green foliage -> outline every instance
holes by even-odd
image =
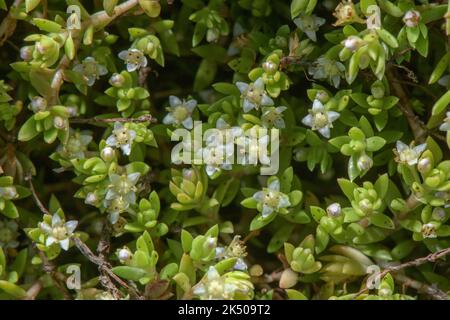
[[[449,66],[450,6],[444,1],[381,0],[341,1],[292,0],[188,0],[18,1],[16,6],[0,0],[0,46],[2,50],[0,89],[0,299],[276,299],[397,300],[447,297],[450,289],[447,255],[450,251],[450,81]],[[79,286],[66,291],[70,270],[80,268]],[[176,151],[191,162],[175,159]],[[369,281],[382,274],[376,286]],[[276,171],[270,170],[276,155]]]

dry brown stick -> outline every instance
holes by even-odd
[[[446,257],[444,256],[450,255],[450,247],[440,250],[434,253],[432,253],[424,257],[419,258],[397,265],[387,267],[381,272],[377,274],[378,279],[381,279],[389,273],[393,272],[397,272],[406,268],[418,266],[422,265],[429,262],[434,262],[441,258]],[[355,295],[355,298],[362,294],[367,292],[370,288],[365,287]]]
[[[399,107],[406,118],[414,136],[416,142],[419,143],[425,142],[424,141],[428,130],[421,120],[416,116],[414,112],[408,96],[404,89],[402,84],[398,81],[398,74],[394,71],[393,71],[391,66],[387,68],[386,73],[387,78],[390,83],[395,95],[400,99]]]
[[[114,122],[126,123],[128,122],[135,123],[150,122],[155,123],[156,119],[151,116],[153,115],[145,115],[135,118],[124,118],[120,117],[114,118],[71,118],[69,121],[72,123],[86,124],[105,123],[116,123]]]
[[[97,251],[99,258],[106,261],[109,252],[110,246],[110,233],[111,229],[107,221],[105,221],[103,229],[102,234],[97,247]],[[120,290],[114,285],[109,276],[103,269],[99,267],[99,272],[101,273],[100,280],[101,284],[109,291],[116,300],[120,300],[121,296]]]
[[[29,184],[30,190],[32,194],[34,200],[36,204],[39,208],[42,213],[46,214],[50,214],[50,213],[42,203],[39,198],[32,182],[32,177],[30,173],[25,177],[25,180],[27,180]]]
[[[66,278],[63,274],[57,271],[56,267],[53,263],[49,261],[45,254],[41,251],[39,249],[39,255],[43,265],[43,270],[48,274],[49,274],[58,289],[63,295],[65,300],[70,300],[73,298],[72,297],[65,285],[67,279]]]
[[[91,16],[89,20],[84,21],[81,27],[81,31],[91,25],[95,28],[109,23],[116,18],[121,15],[130,10],[138,4],[138,0],[129,0],[115,7],[113,16],[109,16],[105,11],[101,11],[96,13]],[[60,62],[51,82],[52,92],[49,98],[51,104],[56,104],[58,99],[60,89],[64,81],[64,72],[66,68],[70,65],[70,60],[65,54]],[[75,38],[74,43],[75,50],[76,52],[81,42],[79,35],[83,34],[79,31],[78,34]]]
[[[12,7],[17,8],[21,4],[22,0],[15,0],[13,4],[11,5],[10,10],[6,17],[3,20],[0,25],[0,47],[4,44],[9,37],[13,34],[16,28],[17,22],[17,20],[13,17],[11,13],[11,9]]]
[[[435,300],[448,300],[448,297],[446,293],[439,289],[433,286],[431,286],[411,278],[403,274],[393,274],[394,278],[401,283],[406,286],[414,289],[421,293],[423,293],[430,296],[431,297]]]
[[[95,255],[87,245],[77,237],[71,237],[77,247],[83,255],[87,258],[93,263],[99,266],[99,268],[120,285],[126,289],[131,296],[140,300],[144,297],[135,289],[129,285],[124,281],[112,272],[111,267],[108,262]]]
[[[101,272],[113,279],[119,284],[125,288],[131,295],[139,299],[143,297],[133,288],[113,273],[108,262],[102,257],[99,257],[92,253],[92,252],[87,245],[83,243],[80,239],[76,237],[71,237],[77,247],[83,255],[87,257],[90,261],[98,265]],[[50,263],[45,255],[42,251],[39,251],[40,256],[44,266],[44,270],[51,275],[60,290],[65,290],[70,300],[70,295],[66,288],[58,281],[57,274],[60,279],[61,277],[61,273],[55,273],[55,267]],[[49,212],[40,200],[35,190],[30,174],[28,174],[26,179],[29,181],[30,188],[34,199],[36,203],[40,209],[44,214],[50,214]],[[110,280],[100,279],[108,282],[106,288],[109,289],[116,286]],[[116,297],[118,293],[114,292],[113,296]]]
[[[39,294],[43,287],[42,282],[39,280],[38,280],[27,290],[25,298],[22,300],[35,300],[38,294]]]

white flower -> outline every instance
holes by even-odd
[[[360,171],[365,171],[370,169],[373,165],[373,159],[366,154],[362,154],[358,159],[357,162],[357,166]]]
[[[136,172],[135,173],[125,174],[120,175],[116,174],[111,174],[109,177],[110,183],[108,186],[108,190],[105,197],[106,201],[112,200],[118,198],[122,198],[126,202],[133,205],[136,201],[136,193],[137,189],[136,184],[140,177],[140,173]]]
[[[326,138],[330,138],[330,130],[333,126],[332,123],[340,117],[339,113],[334,111],[326,111],[324,105],[317,99],[313,101],[313,106],[311,110],[309,110],[309,114],[302,119],[302,123],[307,126],[311,127],[312,130],[318,130],[320,134]]]
[[[52,217],[51,226],[44,222],[39,224],[40,229],[46,234],[47,234],[47,238],[45,244],[48,247],[55,243],[60,245],[62,249],[67,251],[69,247],[70,242],[70,238],[73,234],[73,232],[77,226],[78,222],[74,220],[69,221],[64,223],[64,222],[61,218],[57,212]]]
[[[266,108],[263,113],[262,116],[262,121],[265,126],[268,127],[274,126],[276,128],[280,129],[285,128],[285,121],[284,121],[282,113],[288,108],[284,106],[279,106],[281,107],[271,108]]]
[[[268,134],[261,137],[244,136],[240,137],[236,140],[238,156],[239,163],[245,165],[258,165],[258,159],[260,163],[264,165],[270,165],[269,149],[269,145],[270,139]]]
[[[443,131],[445,132],[450,131],[450,111],[446,113],[446,118],[445,118],[443,123],[440,125],[439,130]]]
[[[57,152],[62,156],[69,159],[84,159],[86,151],[87,151],[87,147],[92,140],[92,136],[91,132],[87,131],[81,131],[70,129],[69,134],[69,138],[65,144],[60,144],[57,149]]]
[[[204,278],[197,284],[193,288],[193,294],[197,296],[203,300],[229,300],[233,299],[235,292],[238,288],[237,286],[231,283],[226,283],[226,279],[219,274],[215,267],[210,266]]]
[[[258,78],[254,83],[249,84],[242,82],[236,82],[236,86],[237,86],[241,93],[241,97],[243,100],[243,108],[244,112],[248,112],[254,109],[259,109],[260,106],[270,106],[274,104],[272,99],[268,96],[265,90],[264,82],[263,82],[262,78]]]
[[[336,88],[338,88],[340,84],[341,78],[345,71],[345,66],[341,63],[337,61],[333,60],[327,58],[322,56],[323,57],[318,58],[316,62],[308,68],[308,73],[313,76],[314,79],[321,80],[326,80]]]
[[[85,201],[85,203],[90,205],[97,206],[99,201],[99,197],[97,196],[95,192],[90,192],[86,195],[84,203]]]
[[[100,64],[92,57],[88,57],[83,60],[81,64],[78,64],[73,67],[73,71],[82,74],[88,86],[93,86],[96,80],[100,78],[100,76],[107,75],[108,71],[106,67]]]
[[[419,23],[421,18],[420,12],[419,12],[415,10],[410,10],[406,12],[403,18],[403,22],[404,22],[406,26],[412,28],[418,26]]]
[[[246,247],[243,241],[240,240],[240,235],[236,235],[227,247],[216,247],[216,258],[220,260],[224,259],[233,258],[237,258],[236,262],[233,268],[236,270],[244,271],[249,268],[243,259],[246,255],[247,257]]]
[[[323,25],[326,21],[324,18],[318,17],[314,15],[306,15],[302,14],[297,18],[292,21],[297,25],[298,29],[299,28],[313,41],[317,41],[316,33],[319,29],[319,27]]]
[[[256,192],[252,197],[259,202],[262,206],[262,217],[265,218],[272,214],[274,212],[278,212],[279,209],[289,207],[291,204],[288,196],[280,191],[280,183],[277,177],[269,184],[267,188],[265,188],[261,191]]]
[[[210,177],[221,170],[232,170],[232,158],[234,154],[234,144],[232,143],[224,144],[220,145],[211,143],[198,151],[203,158],[203,160],[206,165],[206,172]]]
[[[134,49],[125,50],[120,52],[118,56],[121,59],[125,61],[127,69],[127,71],[132,72],[141,68],[142,67],[146,67],[147,65],[147,59],[141,51],[133,48]]]
[[[400,141],[397,141],[396,145],[396,149],[394,149],[394,153],[397,155],[396,160],[400,163],[411,165],[413,165],[417,164],[419,158],[423,151],[425,151],[426,147],[427,147],[426,143],[421,144],[415,147],[413,143],[409,146]]]
[[[177,126],[182,125],[189,130],[193,128],[193,124],[192,113],[197,105],[197,100],[191,99],[186,101],[182,100],[175,96],[169,96],[169,103],[170,107],[166,108],[169,113],[164,117],[163,122],[164,124],[168,125],[172,124]]]
[[[120,215],[120,213],[127,211],[130,205],[131,204],[127,201],[123,199],[125,198],[121,196],[118,197],[111,200],[106,200],[105,198],[105,207],[106,207],[108,212],[109,212],[108,218],[111,224],[115,224],[119,221]]]
[[[423,224],[421,230],[422,236],[425,238],[436,238],[437,236],[436,231],[436,227],[435,225],[431,223],[426,223],[428,224]]]
[[[125,127],[119,122],[115,122],[113,131],[111,135],[107,138],[106,143],[109,146],[113,147],[120,148],[125,155],[130,155],[131,151],[131,146],[136,136],[136,132]]]

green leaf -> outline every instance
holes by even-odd
[[[240,94],[240,93],[238,89],[235,85],[229,83],[223,82],[219,82],[221,83],[216,83],[212,85],[215,90],[223,94],[228,95],[232,95],[239,96]]]
[[[143,269],[134,267],[126,266],[118,266],[112,268],[113,273],[122,278],[129,280],[138,281],[142,278],[146,276],[147,273]]]
[[[25,290],[18,286],[14,284],[4,280],[0,280],[0,289],[17,299],[21,299],[25,297],[26,297],[27,294]]]
[[[437,100],[432,109],[432,115],[435,115],[443,113],[447,108],[450,103],[450,90],[448,90],[444,95],[440,97],[438,101]]]
[[[386,142],[383,138],[376,136],[368,138],[367,137],[366,142],[367,146],[366,147],[367,151],[377,151],[381,149],[386,143]]]
[[[210,85],[214,80],[216,75],[218,66],[216,62],[212,60],[207,59],[203,59],[197,71],[194,81],[194,85],[193,87],[194,91],[199,91],[204,89]]]
[[[319,207],[314,206],[310,206],[310,211],[313,218],[317,223],[319,223],[322,217],[327,215],[326,211],[323,209]]]
[[[193,238],[191,234],[187,231],[183,229],[181,232],[181,242],[183,250],[186,253],[190,252],[192,245]]]
[[[309,1],[307,0],[293,0],[290,7],[291,17],[293,19],[300,15],[300,13],[306,9],[306,5],[307,6]]]
[[[354,196],[353,193],[354,189],[358,186],[354,183],[346,179],[342,178],[340,178],[339,180],[338,178],[338,183],[341,189],[349,200],[353,200]]]
[[[22,126],[19,131],[18,138],[21,141],[28,141],[32,139],[40,133],[36,130],[36,122],[33,117],[30,117]]]
[[[207,44],[209,45],[205,45],[197,47],[192,49],[192,51],[202,58],[216,62],[223,63],[225,60],[227,56],[226,50],[221,46],[213,44]]]
[[[370,222],[375,225],[381,228],[394,229],[394,223],[392,220],[392,219],[385,215],[380,213],[376,213],[378,214],[373,214],[370,218]]]
[[[447,71],[450,64],[450,52],[448,52],[444,54],[444,55],[439,61],[432,73],[429,80],[428,84],[432,84],[438,81],[446,71]]]
[[[33,22],[40,30],[51,33],[57,33],[61,31],[62,27],[57,23],[50,20],[45,19],[41,18],[33,18]]]
[[[379,198],[384,199],[388,190],[389,186],[389,179],[388,174],[384,174],[380,176],[375,183],[374,187],[377,192]]]
[[[6,200],[5,202],[5,206],[1,212],[7,217],[11,219],[15,219],[19,217],[19,214],[17,209],[12,201]]]
[[[41,0],[26,0],[25,3],[25,11],[28,13],[34,9],[38,6]]]

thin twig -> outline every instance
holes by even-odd
[[[150,122],[155,123],[157,120],[150,115],[142,115],[142,116],[135,118],[124,118],[120,117],[114,118],[71,118],[69,121],[72,123],[86,124],[105,123],[116,123],[114,122],[126,123],[128,122],[135,123]]]
[[[66,278],[63,274],[57,271],[56,267],[53,263],[49,261],[45,254],[41,251],[39,249],[39,255],[42,262],[43,268],[43,270],[48,274],[49,274],[58,289],[63,295],[65,300],[70,300],[73,298],[72,297],[65,285],[67,279]]]
[[[101,237],[98,244],[97,249],[98,257],[101,259],[106,260],[110,247],[110,235],[111,229],[107,221],[106,221],[103,228]],[[101,284],[108,290],[117,301],[121,298],[121,294],[118,288],[114,284],[108,274],[99,266],[99,272],[101,273],[100,280]]]
[[[113,16],[109,16],[105,11],[101,11],[91,15],[89,19],[83,22],[81,28],[74,38],[74,43],[75,51],[77,51],[81,41],[79,36],[85,28],[92,25],[94,28],[106,25],[119,16],[130,10],[138,4],[138,0],[129,0],[115,7]],[[64,81],[64,71],[70,64],[70,60],[65,54],[60,61],[57,69],[53,77],[51,84],[52,90],[51,94],[48,98],[51,104],[56,104],[58,100],[59,92]]]
[[[30,189],[32,193],[32,195],[36,204],[39,208],[42,213],[46,214],[50,214],[50,213],[47,209],[42,203],[39,198],[33,185],[32,180],[31,174],[28,174],[25,178],[25,180],[28,180]]]
[[[40,292],[42,290],[43,286],[42,282],[39,280],[38,280],[27,290],[26,297],[25,296],[24,300],[35,300],[37,296]]]
[[[386,73],[387,78],[391,84],[395,94],[400,100],[399,106],[402,112],[406,118],[414,136],[416,142],[421,143],[423,142],[427,133],[427,128],[422,122],[414,113],[413,108],[409,100],[409,98],[402,85],[397,79],[398,77],[395,71],[388,67]]]
[[[99,266],[99,268],[120,285],[126,289],[130,295],[137,299],[142,300],[143,298],[141,294],[112,272],[110,264],[106,261],[93,253],[89,247],[79,238],[74,236],[72,239],[77,247],[81,253],[93,263]]]
[[[423,293],[430,296],[431,297],[435,300],[448,300],[448,295],[444,292],[438,288],[421,282],[406,276],[406,275],[398,273],[399,274],[393,274],[393,277],[398,281],[404,285],[408,287],[412,288],[416,290],[420,293]]]
[[[450,254],[450,247],[440,250],[434,253],[432,253],[424,257],[418,258],[398,265],[386,267],[383,271],[377,274],[378,279],[383,279],[388,273],[401,271],[406,268],[419,266],[429,262],[435,262],[439,259],[444,257]],[[369,288],[365,287],[362,290],[355,294],[354,298],[355,298],[369,291]],[[446,298],[445,300],[447,300],[447,296]]]
[[[16,28],[17,22],[17,20],[12,16],[11,11],[12,8],[18,8],[23,0],[15,0],[13,4],[12,4],[6,17],[5,17],[0,25],[0,47],[4,44],[7,39],[13,34]]]

